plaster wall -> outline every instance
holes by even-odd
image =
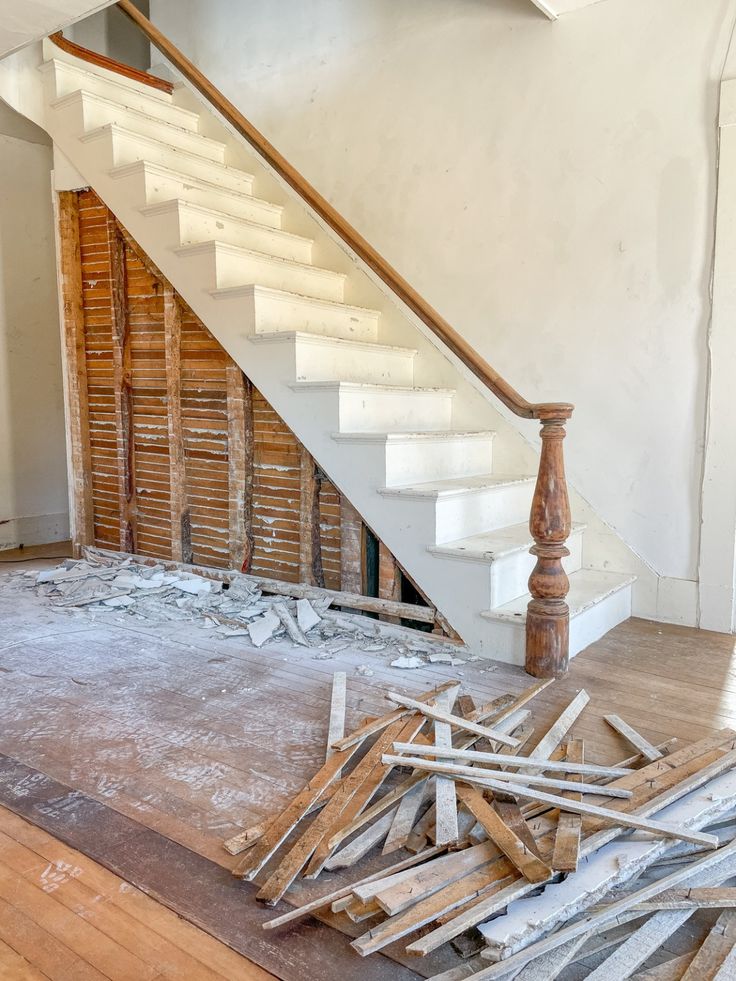
[[[262,131],[510,382],[532,400],[569,400],[577,404],[566,447],[570,481],[603,519],[666,581],[691,586],[697,577],[715,207],[718,93],[736,8],[734,0],[607,0],[549,22],[526,0],[372,0],[357,5],[349,0],[253,0],[245,6],[234,0],[151,0],[151,17]]]
[[[0,548],[65,540],[68,536],[68,513],[65,440],[51,188],[52,149],[47,134],[0,102],[0,334]]]

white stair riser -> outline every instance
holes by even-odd
[[[56,106],[52,110],[72,132],[83,135],[111,122],[130,129],[139,135],[158,140],[173,150],[178,149],[221,164],[225,162],[225,147],[220,143],[206,139],[177,126],[163,126],[159,120],[131,111],[127,107],[114,103],[98,101],[96,97],[88,93],[80,92],[69,101]]]
[[[528,520],[533,490],[533,481],[519,482],[495,485],[477,492],[438,497],[424,497],[386,493],[384,497],[396,500],[406,514],[406,526],[412,533],[422,536],[427,545],[440,545],[483,532],[497,529]]]
[[[449,429],[451,425],[452,405],[452,395],[379,390],[375,392],[359,390],[355,391],[345,390],[340,392],[338,408],[339,416],[338,432],[393,432]]]
[[[281,229],[281,210],[250,196],[252,181],[242,181],[242,190],[232,191],[227,187],[205,186],[187,182],[186,178],[181,178],[141,165],[141,169],[115,175],[116,179],[130,189],[131,203],[138,202],[140,206],[153,205],[179,198],[207,207],[225,210],[229,213],[271,228]]]
[[[107,129],[87,135],[82,141],[86,149],[94,148],[94,158],[86,157],[87,163],[108,171],[115,167],[140,161],[149,161],[207,181],[213,181],[213,173],[220,168],[213,168],[213,162],[199,156],[194,156],[162,143],[140,138],[134,133]]]
[[[365,460],[367,471],[374,475],[378,486],[388,488],[456,477],[474,476],[492,472],[493,435],[480,437],[448,434],[437,438],[388,440],[377,437],[370,439],[334,436],[337,442],[349,444],[354,443]]]
[[[628,585],[603,599],[570,619],[569,648],[571,658],[575,656],[618,625],[631,617],[632,586]],[[490,636],[492,641],[484,643],[484,652],[486,656],[523,666],[525,659],[525,620],[521,617],[517,622],[493,620],[480,615],[479,619],[491,625],[491,631],[486,631],[486,636]]]
[[[44,71],[50,99],[54,100],[78,91],[83,90],[123,104],[131,108],[194,132],[198,132],[198,119],[197,115],[174,105],[171,96],[152,87],[145,91],[114,82],[60,61],[53,61]]]
[[[222,321],[226,330],[249,333],[304,330],[313,333],[366,341],[377,340],[378,318],[369,312],[365,313],[312,301],[305,297],[281,295],[256,290],[251,293],[235,293],[220,296],[217,301],[217,308],[222,311]]]
[[[516,551],[503,556],[490,564],[490,598],[489,607],[493,608],[509,602],[527,593],[529,589],[528,581],[537,559],[527,551]],[[561,562],[568,576],[582,568],[583,532],[579,531],[572,534],[566,543],[571,553]]]
[[[450,437],[436,441],[424,440],[401,443],[387,443],[385,455],[385,487],[392,487],[452,478],[481,475],[492,471],[493,436],[484,438],[470,437]]]
[[[246,285],[258,285],[336,302],[343,301],[344,281],[342,277],[333,275],[319,269],[306,266],[295,266],[281,260],[262,255],[232,252],[225,248],[213,247],[203,251],[179,254],[185,270],[206,288],[210,289]]]
[[[146,217],[152,222],[156,222],[161,234],[175,247],[205,242],[217,239],[228,244],[239,246],[285,259],[310,263],[312,250],[310,241],[287,235],[265,225],[240,223],[188,208],[184,205],[176,209],[172,208],[162,211],[147,212]]]
[[[350,382],[412,386],[414,370],[414,358],[413,353],[387,352],[378,348],[375,352],[364,346],[354,349],[344,344],[330,345],[328,340],[324,343],[297,340],[294,345],[295,373],[297,381],[323,381],[338,380]]]

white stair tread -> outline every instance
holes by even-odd
[[[178,146],[173,146],[166,142],[146,133],[141,133],[115,122],[109,122],[88,131],[80,137],[80,141],[84,143],[93,142],[108,132],[120,134],[148,144],[152,144],[176,153],[180,157],[187,157],[202,164],[226,171],[231,170],[225,164],[206,156]],[[183,131],[196,140],[201,140],[224,148],[224,144],[196,134],[192,134],[187,131]]]
[[[212,182],[198,176],[187,174],[165,165],[151,161],[139,160],[113,167],[109,173],[114,179],[123,178],[131,174],[146,170],[174,180],[186,186],[192,186],[221,195],[225,194],[238,198],[244,196],[281,213],[284,207],[264,201],[242,191]],[[231,178],[248,183],[254,182],[254,177],[249,173],[227,165],[211,161],[212,167]],[[187,202],[190,207],[195,207],[191,203]],[[117,130],[122,128],[116,125]],[[157,204],[149,207],[157,207]]]
[[[534,542],[529,530],[528,523],[524,522],[440,545],[435,545],[428,547],[431,553],[449,556],[460,559],[488,563],[517,552],[528,552]],[[573,523],[570,535],[581,534],[585,529],[585,524]]]
[[[284,239],[301,242],[312,245],[314,240],[280,229],[276,229],[237,215],[224,212],[188,201],[183,198],[174,198],[169,200],[146,205],[139,209],[145,216],[153,216],[179,210],[180,206],[190,211],[194,211],[213,219],[265,230],[269,233]],[[261,201],[241,192],[233,192],[239,196],[270,206],[270,202]],[[211,190],[213,185],[209,185]]]
[[[438,499],[481,492],[486,490],[508,485],[532,482],[536,480],[535,476],[486,474],[482,475],[446,479],[413,485],[405,485],[381,489],[380,493],[387,496],[401,496],[411,498],[431,498]]]
[[[304,303],[325,307],[335,311],[344,311],[346,315],[369,316],[378,319],[381,311],[342,303],[338,301],[328,300],[256,284],[246,284],[233,286],[221,287],[208,291],[214,299],[224,299],[241,296],[249,296],[256,292],[287,302]]]
[[[204,242],[179,246],[174,249],[177,254],[185,256],[217,251],[247,258],[252,258],[271,261],[293,269],[302,270],[321,275],[331,279],[344,281],[347,277],[345,273],[338,272],[295,260],[273,255],[244,247],[227,243],[217,240],[209,240]]]
[[[469,440],[477,439],[485,441],[495,437],[495,431],[436,430],[432,431],[392,432],[370,432],[338,433],[331,434],[336,441],[353,442],[375,442],[408,443],[416,441],[422,441],[431,442],[436,441]]]
[[[597,570],[583,569],[569,576],[570,589],[567,598],[571,618],[576,616],[593,607],[608,597],[632,584],[637,576]],[[527,607],[532,597],[527,593],[501,606],[482,612],[482,616],[488,619],[525,622]]]
[[[166,134],[175,132],[186,137],[193,145],[216,147],[225,152],[226,144],[168,121],[159,117],[153,117],[142,111],[107,98],[101,95],[83,90],[79,90],[54,100],[50,104],[53,109],[62,108],[66,105],[86,99],[111,108],[111,111],[122,110],[134,119],[139,118],[145,125],[155,121],[156,127],[161,127],[162,137],[159,142],[166,142]]]
[[[262,331],[250,338],[253,343],[274,343],[299,341],[299,342],[342,347],[346,349],[360,349],[377,353],[391,353],[412,356],[417,355],[417,350],[393,345],[388,345],[360,340],[356,340],[325,334],[317,334],[307,331]]]
[[[147,121],[153,120],[164,127],[175,129],[205,139],[196,130],[200,118],[198,113],[182,108],[171,103],[164,103],[158,100],[150,99],[152,106],[159,107],[161,112],[196,125],[194,130],[165,118],[161,115],[155,114],[150,115],[145,111],[129,105],[123,100],[127,97],[125,91],[121,92],[121,101],[81,88],[56,98],[49,103],[54,110],[79,101],[83,98],[116,108],[121,108],[132,115],[141,117]],[[144,97],[148,98],[147,94],[141,93]]]

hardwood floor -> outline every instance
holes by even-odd
[[[72,981],[224,981],[265,981],[272,976],[99,865],[0,806],[0,977],[5,981]]]
[[[316,659],[312,650],[281,643],[256,651],[240,638],[224,639],[189,623],[150,624],[129,616],[54,610],[16,577],[2,575],[15,566],[0,566],[0,680],[0,751],[85,793],[228,869],[237,861],[223,850],[221,840],[271,815],[291,797],[323,761],[332,673],[340,669],[348,672],[348,726],[388,709],[381,691],[388,687],[413,694],[454,677],[479,701],[526,688],[531,682],[521,669],[475,660],[455,667],[438,664],[411,671],[390,668],[390,659],[353,645],[329,659]],[[674,736],[684,745],[724,726],[736,726],[736,672],[733,637],[631,619],[575,659],[568,676],[545,691],[533,704],[534,744],[579,689],[585,688],[592,698],[573,731],[585,740],[586,760],[612,763],[632,753],[630,746],[603,721],[603,714],[616,713],[655,743]],[[8,905],[9,889],[59,908],[61,895],[47,894],[28,877],[39,876],[49,853],[39,854],[34,837],[18,840],[0,823],[0,899]],[[86,949],[85,926],[104,933],[102,925],[56,908],[53,915],[79,918],[73,955],[79,959]],[[0,929],[0,940],[22,957],[28,955],[18,946],[27,922],[16,915],[15,927]],[[315,884],[300,882],[294,892],[297,902],[325,891],[326,877]],[[154,959],[154,943],[144,957],[146,968],[166,977],[180,977]],[[67,895],[94,888],[82,877],[67,884]],[[103,902],[104,923],[117,916],[118,903]],[[178,942],[167,933],[164,946],[173,956]],[[0,947],[1,972],[14,956]],[[105,975],[106,959],[88,967]],[[125,949],[124,934],[106,939]],[[209,968],[229,977],[215,962],[207,958]],[[90,944],[103,959],[107,945]],[[339,873],[331,873],[330,884],[342,885]],[[31,961],[27,970],[44,972],[43,966]],[[34,562],[16,567],[30,572]],[[414,960],[412,970],[425,970]]]

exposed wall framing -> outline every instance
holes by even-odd
[[[76,542],[168,560],[232,569],[280,580],[358,594],[366,594],[365,547],[366,532],[362,520],[258,390],[250,382],[92,190],[59,194],[59,241],[70,414]],[[401,601],[407,581],[390,551],[379,542],[376,594],[384,600]]]

